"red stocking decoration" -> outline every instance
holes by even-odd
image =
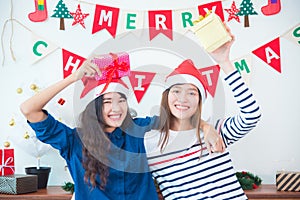
[[[33,12],[28,14],[29,19],[34,22],[41,22],[46,20],[48,16],[47,11],[46,0],[34,0],[35,6],[35,12]]]
[[[273,15],[278,13],[281,9],[281,5],[280,0],[268,0],[268,4],[267,5],[262,7],[261,10],[264,15]]]

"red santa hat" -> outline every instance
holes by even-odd
[[[192,60],[188,59],[182,62],[177,68],[166,77],[166,84],[167,88],[169,88],[174,85],[177,84],[183,84],[187,83],[195,85],[199,90],[202,98],[202,103],[204,103],[206,98],[207,98],[207,86],[206,82],[204,78],[199,72],[197,68],[193,64]]]
[[[128,96],[129,92],[129,89],[125,82],[120,78],[116,79],[111,79],[108,83],[107,80],[101,80],[97,81],[94,77],[84,77],[82,80],[84,84],[84,88],[81,94],[80,98],[82,98],[86,96],[90,91],[93,91],[93,98],[96,98],[101,95],[111,92],[117,92],[122,93],[126,96]]]

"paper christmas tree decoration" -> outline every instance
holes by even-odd
[[[251,0],[243,0],[240,5],[239,11],[240,10],[236,15],[240,16],[244,16],[244,27],[248,27],[250,26],[249,19],[249,15],[257,15],[258,13],[254,10],[253,3],[252,4]]]
[[[60,18],[60,30],[65,30],[64,19],[65,18],[72,18],[73,20],[73,17],[68,10],[68,9],[63,1],[64,0],[61,0],[57,3],[56,8],[54,11],[54,14],[50,17]]]

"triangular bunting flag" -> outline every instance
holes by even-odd
[[[105,29],[115,38],[118,21],[119,12],[119,8],[110,7],[101,5],[96,5],[93,24],[92,33],[93,34],[103,29]]]
[[[252,62],[252,57],[249,53],[248,55],[238,58],[232,61],[232,63],[239,72],[241,75],[243,79],[248,86],[250,85],[251,70]]]
[[[149,26],[149,30],[150,40],[151,40],[155,37],[160,33],[164,34],[166,36],[172,40],[173,40],[173,36],[172,29],[173,29],[172,24],[172,11],[170,10],[159,10],[155,11],[148,11]]]
[[[193,26],[193,21],[197,20],[199,16],[197,8],[189,8],[191,9],[186,9],[174,10],[173,12],[174,20],[173,18],[174,27],[174,31],[183,35]]]
[[[137,11],[121,10],[120,13],[120,15],[118,23],[118,31],[117,29],[118,35],[128,32],[131,32],[135,34],[139,34],[136,36],[140,36],[142,32],[143,31],[133,31],[136,30],[140,30],[144,28],[144,11]]]
[[[290,41],[299,45],[300,45],[300,22],[299,24],[295,26],[288,31],[283,35],[283,37]]]
[[[207,86],[208,92],[212,95],[210,96],[214,97],[218,80],[220,69],[219,65],[215,65],[213,66],[207,67],[199,69],[198,70],[200,74],[204,77],[207,83],[208,88]]]
[[[280,73],[281,73],[281,69],[280,46],[280,42],[279,37],[266,44],[251,52],[254,54],[265,62],[273,68]]]
[[[220,1],[214,1],[216,2],[206,3],[208,4],[203,4],[198,6],[199,15],[205,16],[209,11],[214,13],[216,14],[220,17],[223,22],[224,20],[224,16],[222,2]]]
[[[63,78],[65,78],[74,72],[79,68],[86,59],[87,58],[84,58],[75,54],[64,49],[62,49],[63,63]]]
[[[32,33],[32,39],[30,47],[31,47],[31,57],[32,63],[35,63],[48,55],[54,51],[59,48],[58,46],[47,40],[36,35]]]
[[[147,72],[131,71],[129,78],[131,85],[138,103],[140,103],[140,102],[147,90],[152,81],[152,80],[156,74],[157,73]]]

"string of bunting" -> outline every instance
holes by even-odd
[[[3,56],[3,60],[2,65],[4,65],[5,56],[3,44],[3,39],[4,31],[8,22],[11,22],[12,28],[10,47],[11,54],[14,61],[16,60],[13,51],[12,47],[13,27],[14,22],[23,27],[27,30],[31,32],[34,36],[31,44],[32,48],[31,57],[34,63],[40,60],[56,50],[56,49],[61,48],[63,57],[63,77],[65,78],[78,68],[83,62],[87,59],[83,57],[65,49],[56,45],[47,39],[41,37],[36,35],[27,27],[17,20],[12,18],[11,14],[11,18],[5,22],[1,37],[2,41]],[[267,43],[252,51],[252,53],[262,60],[278,72],[281,73],[281,69],[280,46],[279,37],[278,37]],[[232,61],[235,66],[241,73],[243,78],[247,77],[251,72],[250,65],[251,67],[251,58],[248,54]],[[211,3],[197,6],[199,13],[204,13],[203,16],[210,10],[216,13],[224,19],[222,4],[223,3],[219,1],[211,2]],[[299,23],[284,34],[282,36],[294,42],[299,45],[300,31],[300,23]],[[215,88],[216,88],[217,79],[213,77],[209,77],[216,81],[209,87],[209,93],[214,97]],[[215,73],[210,76],[219,76],[218,70],[215,70]],[[210,66],[205,70],[210,70],[216,66]],[[96,12],[95,10],[95,16],[100,13],[100,9]],[[185,13],[182,9],[180,13]],[[152,11],[157,14],[159,12],[154,11]],[[138,101],[142,100],[140,96]],[[165,13],[160,13],[163,15]],[[107,8],[103,8],[104,10]]]

